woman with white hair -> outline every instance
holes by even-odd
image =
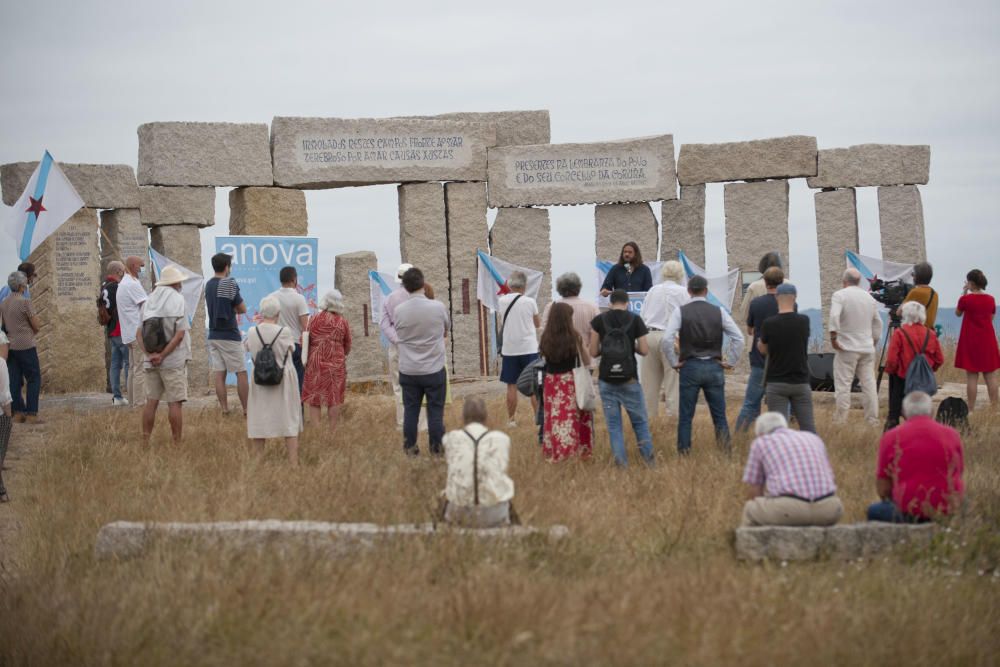
[[[675,417],[679,412],[679,373],[668,362],[662,349],[662,339],[669,320],[674,310],[687,303],[690,299],[686,286],[685,272],[680,262],[673,260],[664,262],[661,268],[661,282],[649,290],[643,305],[642,318],[650,332],[647,337],[650,351],[640,362],[640,381],[645,399],[648,419],[653,420],[658,414],[662,387],[666,396],[666,411],[668,416]]]
[[[290,462],[298,466],[298,436],[302,429],[302,413],[297,374],[290,357],[297,341],[291,330],[278,324],[281,305],[276,297],[268,296],[261,300],[259,308],[260,322],[248,330],[245,345],[256,364],[259,351],[269,346],[282,373],[279,384],[258,384],[255,371],[250,387],[247,411],[247,421],[248,437],[256,443],[263,452],[265,438],[284,438]]]
[[[336,288],[325,293],[319,303],[319,310],[310,320],[307,330],[309,334],[309,344],[302,399],[303,404],[308,406],[310,423],[319,424],[322,407],[327,407],[330,432],[336,428],[340,407],[344,403],[346,388],[346,358],[351,349],[352,337],[349,325],[343,314],[345,306],[342,294]]]
[[[885,431],[898,426],[902,411],[907,372],[913,360],[922,353],[934,372],[943,364],[944,359],[940,344],[933,330],[925,326],[926,318],[926,310],[923,304],[913,301],[902,303],[899,309],[902,324],[893,334],[890,340],[885,370],[889,375],[889,393],[888,414]]]

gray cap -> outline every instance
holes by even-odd
[[[776,292],[777,295],[786,295],[797,296],[797,290],[795,286],[787,282],[785,282],[777,287]]]

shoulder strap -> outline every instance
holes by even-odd
[[[923,354],[925,353],[928,343],[929,343],[930,331],[928,328],[925,334],[925,339],[922,346],[920,353]]]
[[[927,303],[926,307],[929,307],[930,305],[934,300],[937,296],[936,292],[935,291],[932,287],[928,286],[930,290],[931,294],[931,295]]]
[[[258,338],[263,346],[269,346],[269,345],[265,343],[261,335],[260,331],[259,326],[255,326],[254,329]],[[273,345],[273,340],[272,343]]]
[[[505,326],[509,313],[514,305],[519,299],[523,294],[517,294],[508,306],[504,313],[503,320],[503,325]]]
[[[273,346],[277,339],[283,331],[284,327],[280,327],[279,330],[273,339],[269,346]]]
[[[903,336],[906,340],[914,354],[915,355],[919,354],[913,342],[907,334],[904,328],[900,326],[899,330]]]
[[[479,506],[478,477],[478,444],[490,431],[486,431],[477,438],[470,434],[467,429],[463,429],[463,431],[473,442],[473,452],[474,454],[473,467],[474,505]]]

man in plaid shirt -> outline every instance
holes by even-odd
[[[837,495],[833,472],[827,457],[823,441],[813,433],[789,429],[784,416],[776,412],[766,412],[755,421],[756,439],[752,442],[743,480],[747,487],[748,499],[744,507],[742,526],[778,525],[791,526],[824,526],[836,524],[843,513],[843,506]]]

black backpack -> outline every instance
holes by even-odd
[[[284,365],[278,365],[272,346],[283,330],[283,326],[275,336],[271,343],[265,343],[258,328],[254,328],[263,347],[256,354],[254,358],[254,381],[256,385],[271,386],[276,386],[281,384],[283,377]],[[286,350],[286,359],[288,350]]]
[[[168,342],[163,322],[163,318],[159,317],[152,317],[143,321],[142,326],[142,340],[144,349],[148,353],[158,353],[164,350]]]
[[[605,331],[601,341],[601,356],[599,370],[600,379],[612,382],[622,382],[636,378],[636,365],[634,347],[634,342],[628,332],[632,325],[634,315],[626,311],[617,311],[626,313],[628,317],[623,327],[613,327],[611,317],[613,310],[602,315]]]
[[[940,404],[936,416],[936,421],[961,431],[967,430],[969,426],[968,419],[969,410],[966,401],[957,397],[947,397]]]

